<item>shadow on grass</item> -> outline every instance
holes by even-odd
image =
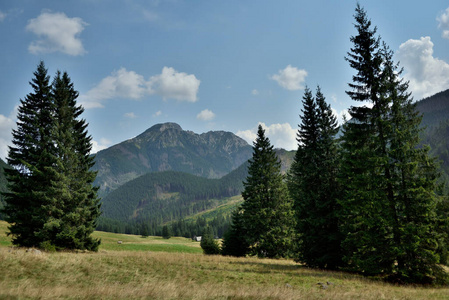
[[[345,278],[356,278],[358,279],[367,278],[360,275],[339,271],[319,269],[315,269],[299,264],[295,265],[291,265],[277,264],[261,262],[248,261],[246,262],[229,262],[232,264],[244,266],[249,267],[241,272],[250,272],[263,274],[276,273],[285,273],[283,274],[293,273],[297,276],[314,277],[324,277]]]

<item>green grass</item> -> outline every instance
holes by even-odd
[[[173,237],[169,239],[164,239],[161,237],[143,237],[134,235],[118,234],[97,231],[92,235],[97,238],[101,238],[102,242],[99,250],[124,251],[153,251],[174,253],[172,252],[181,253],[189,253],[196,254],[202,253],[199,242],[195,242],[190,239],[179,237]],[[123,243],[118,244],[118,240]]]
[[[95,236],[103,238],[103,243],[98,253],[69,252],[43,253],[28,252],[24,249],[7,247],[2,244],[9,239],[2,233],[6,231],[6,223],[0,221],[0,285],[0,299],[200,299],[368,299],[449,299],[449,288],[431,288],[408,286],[397,286],[367,279],[359,276],[342,272],[333,272],[308,269],[290,260],[279,260],[248,258],[234,258],[218,256],[208,256],[200,254],[199,244],[186,239],[174,238],[167,240],[155,237],[143,238],[137,236],[95,232]],[[333,282],[324,290],[317,283]],[[198,253],[187,253],[183,250],[189,248],[198,250]],[[169,252],[178,248],[181,249],[179,253]],[[121,245],[117,244],[118,240],[124,241]]]
[[[143,237],[135,235],[119,234],[98,231],[94,231],[93,236],[101,239],[101,244],[99,250],[110,251],[152,251],[174,253],[182,253],[201,254],[202,250],[199,242],[195,242],[190,239],[179,237],[173,237],[169,239],[164,239],[161,237]],[[12,246],[10,238],[6,236],[7,228],[7,223],[3,221],[0,221],[0,246]],[[118,240],[123,243],[118,244]]]

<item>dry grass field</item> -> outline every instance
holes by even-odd
[[[0,299],[243,299],[449,299],[449,288],[404,287],[391,285],[340,272],[327,272],[308,269],[289,260],[275,260],[251,258],[235,258],[202,255],[198,244],[187,239],[175,238],[167,240],[97,232],[95,234],[103,239],[103,243],[98,253],[71,253],[67,252],[49,253],[10,248],[8,239],[5,235],[6,223],[0,221]],[[122,245],[117,244],[117,240],[122,240]],[[317,283],[324,283],[324,289]]]

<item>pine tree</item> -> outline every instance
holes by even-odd
[[[48,245],[53,245],[58,249],[78,249],[97,250],[99,245],[100,241],[92,238],[91,234],[96,229],[96,221],[100,213],[100,207],[99,200],[96,194],[97,188],[92,186],[96,173],[90,170],[94,163],[94,157],[90,156],[91,146],[91,138],[88,134],[86,121],[79,118],[84,110],[81,106],[77,106],[76,100],[78,95],[67,73],[57,72],[52,87],[52,95],[55,105],[55,121],[53,132],[56,148],[52,158],[57,162],[52,166],[45,169],[45,174],[52,179],[45,197],[46,201],[44,208],[49,214],[48,220],[39,232],[42,240]]]
[[[167,225],[164,225],[162,229],[162,237],[165,239],[170,239],[172,237],[172,233],[170,229]]]
[[[438,166],[435,158],[430,156],[428,146],[419,147],[421,130],[420,125],[422,117],[416,110],[416,103],[414,103],[408,90],[408,83],[400,79],[402,72],[398,65],[393,62],[393,52],[384,44],[381,50],[383,61],[381,97],[389,104],[388,122],[389,126],[388,150],[391,185],[392,193],[391,202],[389,206],[393,229],[394,252],[396,256],[392,277],[405,282],[412,282],[425,283],[433,281],[444,281],[447,276],[441,267],[437,265],[439,261],[438,246],[440,239],[448,240],[444,236],[448,229],[448,210],[442,204],[445,198],[438,196],[439,186],[438,181],[439,175]]]
[[[19,108],[18,129],[13,132],[15,147],[10,148],[8,160],[15,169],[9,173],[10,192],[7,196],[6,214],[14,244],[22,246],[31,246],[49,249],[78,249],[97,250],[100,241],[92,238],[91,234],[96,226],[96,221],[100,213],[99,200],[96,195],[97,189],[92,186],[96,173],[90,170],[94,163],[94,158],[90,156],[91,146],[91,137],[87,135],[87,122],[79,118],[83,111],[82,107],[76,105],[77,94],[67,74],[58,72],[52,86],[49,85],[49,77],[42,61],[35,74],[32,85],[35,92],[28,95]]]
[[[315,100],[310,90],[306,88],[303,100],[303,106],[301,120],[297,136],[298,148],[290,171],[288,183],[290,192],[294,200],[294,206],[296,215],[297,229],[299,237],[297,259],[309,266],[314,267],[334,269],[341,265],[341,254],[340,245],[341,239],[338,224],[338,209],[337,198],[339,189],[337,182],[338,159],[335,138],[337,131],[337,121],[318,86]]]
[[[227,256],[244,257],[248,254],[250,245],[248,243],[245,239],[245,230],[243,220],[243,211],[241,206],[238,206],[236,210],[232,214],[232,220],[230,228],[225,233],[223,238],[222,247],[221,251],[222,255]]]
[[[352,90],[347,92],[352,99],[358,101],[368,101],[369,105],[358,107],[351,107],[350,112],[353,119],[345,124],[342,140],[342,159],[341,178],[344,191],[340,202],[342,209],[340,216],[342,232],[345,236],[343,243],[346,255],[345,259],[350,269],[367,274],[383,274],[400,281],[420,283],[433,280],[443,274],[437,266],[436,246],[440,238],[440,233],[434,228],[441,223],[435,208],[439,201],[435,193],[438,174],[434,159],[429,156],[427,148],[419,148],[419,126],[421,118],[417,113],[407,90],[408,85],[399,79],[400,72],[392,60],[392,53],[386,46],[380,47],[380,38],[375,37],[376,28],[371,29],[371,22],[367,19],[365,11],[357,4],[355,19],[358,36],[350,38],[354,45],[347,59],[357,73],[349,85]]]
[[[217,241],[215,240],[212,229],[211,227],[207,226],[203,232],[202,234],[202,238],[200,244],[201,248],[203,249],[203,253],[207,255],[215,255],[220,254],[220,247]]]
[[[249,254],[257,255],[261,257],[284,257],[289,256],[292,248],[294,221],[291,201],[288,194],[284,177],[281,173],[281,166],[274,150],[261,125],[258,128],[257,138],[253,147],[253,155],[249,162],[248,171],[248,175],[244,184],[244,190],[242,194],[244,201],[241,207],[242,214],[241,217],[243,232],[239,233],[244,237],[245,244],[249,245]]]
[[[46,215],[42,208],[44,202],[43,195],[50,184],[49,178],[43,175],[45,168],[53,164],[51,155],[54,151],[51,132],[53,127],[53,117],[54,105],[52,101],[50,81],[45,64],[41,62],[34,73],[34,77],[30,83],[33,91],[20,101],[21,104],[18,109],[17,124],[17,129],[13,131],[12,145],[9,149],[7,163],[14,168],[6,170],[9,192],[5,196],[5,204],[4,212],[6,216],[6,221],[10,224],[8,228],[14,245],[30,247],[38,247],[41,241],[36,235],[36,229],[41,228],[46,221]]]

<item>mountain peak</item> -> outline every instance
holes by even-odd
[[[138,136],[99,152],[95,159],[96,163],[93,169],[98,171],[95,184],[100,186],[100,192],[104,192],[103,195],[124,183],[146,173],[172,170],[184,172],[209,178],[218,178],[224,176],[250,158],[252,153],[252,147],[242,139],[230,132],[219,131],[200,134],[184,130],[177,123],[164,123],[154,125]]]
[[[164,123],[156,124],[151,127],[138,136],[137,135],[138,138],[141,137],[147,136],[148,134],[152,134],[160,132],[161,133],[167,130],[182,131],[184,131],[183,130],[179,124],[171,122],[166,122],[168,123]]]
[[[156,124],[149,129],[149,131],[160,131],[160,132],[171,129],[181,131],[183,130],[179,124],[171,122],[167,122],[167,123]]]

